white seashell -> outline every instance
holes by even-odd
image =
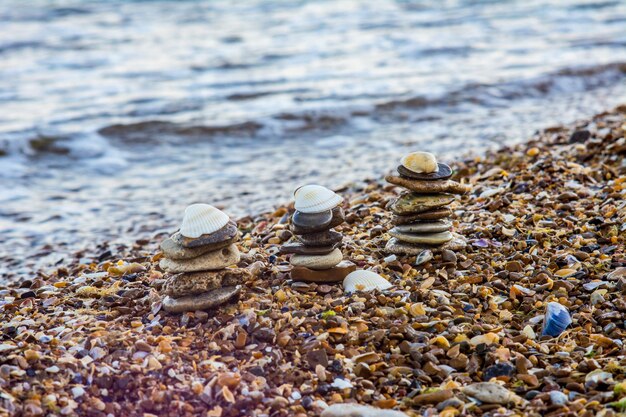
[[[381,276],[371,271],[365,270],[357,270],[347,275],[343,282],[344,290],[347,293],[351,293],[357,291],[372,291],[376,289],[383,290],[393,287],[391,283]]]
[[[433,154],[426,152],[414,152],[407,155],[402,158],[401,163],[404,167],[414,172],[419,173],[432,173],[438,171],[438,166],[436,158]]]
[[[330,210],[338,206],[343,200],[343,198],[327,188],[319,185],[312,184],[300,187],[294,191],[295,203],[295,209],[303,213],[319,213]]]
[[[230,219],[227,215],[218,209],[208,204],[192,204],[186,208],[182,224],[180,230],[182,236],[190,238],[197,238],[204,235],[213,233],[227,225]]]
[[[427,249],[427,250],[422,251],[419,255],[417,255],[414,265],[418,266],[427,262],[433,259],[433,253],[432,251]]]

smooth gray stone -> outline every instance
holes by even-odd
[[[410,243],[437,245],[445,243],[453,239],[453,235],[448,231],[436,233],[426,233],[422,234],[406,233],[398,232],[393,229],[388,232],[392,236],[403,242]]]
[[[435,221],[433,222],[422,222],[414,223],[403,225],[399,225],[393,228],[392,230],[397,233],[435,233],[449,231],[453,225],[449,222],[445,221]]]
[[[450,217],[453,213],[451,209],[447,208],[439,208],[433,210],[407,215],[393,215],[391,219],[391,223],[395,225],[399,225],[412,223],[418,221],[429,221],[443,219]]]
[[[445,249],[456,251],[464,249],[467,245],[463,237],[453,233],[454,238],[440,246],[435,246],[423,244],[412,244],[399,241],[397,238],[393,238],[388,241],[384,250],[388,253],[399,255],[418,255],[423,251],[430,250],[434,253],[438,253]]]
[[[303,234],[320,232],[329,229],[333,217],[332,210],[318,213],[304,213],[297,211],[293,214],[291,221],[291,229],[294,234]]]
[[[193,295],[176,298],[167,296],[163,299],[162,306],[166,311],[174,313],[180,313],[190,311],[204,310],[216,307],[225,303],[239,294],[242,287],[239,285],[237,286],[224,287],[197,295]]]
[[[406,177],[410,179],[427,180],[434,180],[447,179],[452,176],[452,169],[447,165],[442,163],[438,163],[438,171],[431,173],[418,173],[413,171],[402,165],[399,165],[397,168],[398,173],[402,176]]]
[[[184,237],[179,233],[173,236],[174,241],[186,248],[195,248],[205,246],[213,248],[216,247],[221,247],[225,242],[238,237],[238,232],[237,225],[233,222],[229,222],[227,225],[213,233],[204,235],[197,238],[192,238]]]
[[[320,247],[306,246],[303,244],[298,242],[286,244],[280,247],[279,252],[281,254],[291,254],[314,255],[322,255],[327,254],[331,252],[340,245],[339,243],[332,245]]]
[[[342,224],[345,220],[343,209],[338,206],[331,211],[331,221],[328,223],[321,223],[318,225],[313,225],[315,224],[312,218],[302,218],[302,216],[316,216],[320,214],[326,215],[328,212],[308,214],[298,212],[294,213],[290,227],[290,229],[295,235],[300,235],[320,232],[331,229]],[[296,217],[296,213],[300,213],[297,219]]]
[[[316,247],[323,246],[328,246],[340,243],[342,239],[342,234],[337,232],[333,230],[327,230],[322,232],[302,235],[296,236],[297,239],[306,246],[312,246]]]

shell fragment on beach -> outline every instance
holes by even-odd
[[[320,185],[311,184],[297,188],[294,193],[295,201],[295,209],[303,213],[319,213],[331,210],[339,205],[344,199],[331,190]]]
[[[415,267],[423,264],[433,259],[434,256],[432,251],[427,249],[425,250],[424,250],[418,254],[414,263]]]
[[[548,335],[554,337],[559,336],[572,322],[570,314],[566,307],[556,302],[551,302],[547,304],[543,327],[542,335]]]
[[[188,238],[197,238],[203,235],[211,234],[227,225],[229,221],[229,217],[223,212],[211,205],[199,203],[188,206],[185,210],[183,221],[180,230],[181,235]]]
[[[404,156],[401,160],[401,164],[408,169],[414,172],[419,173],[432,173],[437,171],[438,167],[437,161],[435,156],[431,153],[425,152],[414,152]]]
[[[391,283],[381,276],[371,271],[363,270],[358,270],[349,274],[343,281],[344,291],[347,293],[352,293],[358,291],[363,291],[384,290],[393,287]]]

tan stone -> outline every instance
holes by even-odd
[[[331,252],[324,255],[304,255],[294,254],[290,259],[290,263],[294,266],[301,266],[316,270],[320,270],[332,268],[342,261],[343,255],[339,249],[335,249]]]
[[[234,286],[243,283],[252,276],[249,270],[241,268],[227,268],[217,271],[207,271],[186,273],[182,273],[169,276],[165,284],[165,294],[175,298],[190,295],[199,294],[225,286]]]
[[[403,215],[419,213],[442,207],[448,205],[454,201],[454,196],[449,194],[420,194],[412,192],[403,194],[390,203],[389,207],[392,212],[399,215]]]
[[[341,282],[350,273],[356,270],[356,265],[349,261],[341,261],[339,264],[332,268],[324,270],[315,270],[299,266],[292,268],[291,277],[294,281],[317,282]]]
[[[464,194],[471,192],[472,188],[469,184],[463,184],[450,180],[433,181],[409,179],[398,176],[389,175],[385,177],[386,181],[392,184],[400,186],[415,192],[424,193],[441,193]]]
[[[240,259],[240,254],[237,246],[233,244],[228,247],[215,251],[210,252],[191,259],[173,259],[163,258],[160,262],[160,267],[167,272],[176,273],[201,271],[218,270],[237,264]]]
[[[418,395],[413,398],[412,402],[414,405],[418,405],[437,404],[442,402],[453,397],[453,392],[450,390],[438,390],[436,391]]]

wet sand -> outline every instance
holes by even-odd
[[[238,266],[249,268],[254,278],[246,283],[238,302],[213,311],[174,315],[162,312],[159,291],[164,281],[156,248],[164,233],[134,244],[78,253],[46,273],[32,273],[32,279],[1,288],[0,409],[10,415],[76,414],[97,415],[318,416],[329,404],[354,402],[405,411],[409,415],[509,415],[610,415],[626,406],[624,327],[626,279],[626,163],[626,105],[574,125],[545,129],[525,143],[454,164],[456,178],[472,183],[474,192],[455,203],[454,229],[467,238],[469,245],[445,263],[437,253],[431,261],[415,266],[415,257],[389,257],[383,252],[390,215],[385,206],[400,190],[379,179],[339,190],[344,197],[347,223],[337,229],[343,233],[346,258],[387,278],[395,287],[382,293],[344,294],[341,286],[294,283],[289,280],[286,258],[277,255],[278,247],[290,237],[285,227],[291,208],[283,205],[270,212],[240,219],[242,261]],[[569,308],[573,322],[559,337],[541,336],[542,317],[547,303],[555,301]],[[476,393],[482,381],[501,385],[490,394]]]

